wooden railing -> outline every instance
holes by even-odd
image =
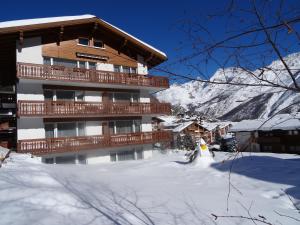
[[[17,63],[17,77],[24,79],[53,80],[57,81],[80,82],[94,83],[109,84],[128,85],[137,86],[144,86],[162,88],[169,88],[169,82],[168,78],[159,76],[155,76],[132,74],[120,73],[88,69],[74,68],[70,68],[62,66],[55,66],[35,64],[23,63]]]
[[[171,114],[171,108],[170,104],[166,103],[104,103],[88,102],[66,101],[18,101],[18,116],[35,117],[39,116],[42,117],[60,117],[93,116],[98,116],[121,115],[132,115],[155,114]]]
[[[53,153],[72,152],[82,150],[113,147],[131,145],[148,144],[160,142],[166,142],[171,141],[172,133],[168,131],[154,131],[152,132],[145,132],[135,133],[123,134],[108,136],[92,136],[70,137],[52,138],[40,139],[22,140],[18,141],[17,151],[21,153],[31,153],[35,155],[40,155]]]

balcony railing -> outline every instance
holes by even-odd
[[[18,116],[35,117],[61,117],[92,116],[99,117],[99,116],[122,115],[132,115],[155,114],[171,114],[171,107],[169,103],[103,103],[87,102],[65,101],[18,101]]]
[[[63,66],[55,66],[34,64],[24,63],[17,63],[17,74],[18,78],[27,79],[50,80],[56,81],[81,82],[91,83],[106,84],[126,85],[137,86],[143,86],[161,88],[169,88],[169,81],[166,77],[132,74],[120,73],[88,69],[74,68],[70,68]]]
[[[22,140],[18,141],[18,145],[17,150],[21,153],[30,153],[36,155],[50,154],[54,153],[71,152],[82,150],[123,146],[130,145],[148,144],[160,142],[166,142],[170,141],[172,137],[172,133],[168,131],[155,131],[153,132],[145,132],[135,133],[123,134],[108,136],[90,136],[72,137],[52,138],[40,139]]]

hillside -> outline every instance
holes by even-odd
[[[218,118],[226,120],[238,121],[244,119],[267,118],[282,109],[294,102],[300,101],[300,93],[296,93],[292,91],[286,91],[282,89],[270,87],[237,86],[203,83],[196,81],[191,81],[183,84],[174,84],[167,90],[157,93],[157,97],[160,101],[169,102],[175,107],[181,107],[187,110],[196,111],[211,118]],[[243,71],[236,68],[227,68],[225,71],[219,70],[211,77],[210,81],[225,81],[249,83],[257,83],[257,80],[252,78]],[[280,72],[280,80],[271,72],[266,72],[265,75],[268,79],[284,85],[290,85],[290,78],[286,71],[281,71],[284,69],[282,63],[278,61],[274,61],[268,66]],[[290,68],[295,69],[300,69],[300,53],[288,55],[285,59]],[[300,106],[294,106],[286,112],[299,110]],[[300,74],[296,78],[300,83]],[[253,73],[259,73],[258,70]]]

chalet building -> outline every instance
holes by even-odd
[[[282,153],[293,153],[300,154],[300,112],[295,115],[285,114],[279,114],[267,120],[263,119],[251,120],[244,120],[233,125],[230,131],[235,133],[236,140],[240,151],[265,152]]]
[[[187,135],[187,134],[191,136],[194,141],[196,141],[202,138],[209,144],[215,143],[215,137],[217,132],[219,132],[220,136],[225,136],[229,131],[232,122],[213,122],[203,121],[199,122],[192,118],[186,119],[181,116],[177,117],[173,116],[162,116],[153,119],[153,124],[161,129],[168,130],[172,131],[173,135],[173,145],[175,148],[176,139],[178,135],[183,136]]]
[[[159,142],[168,142],[171,137],[171,132],[152,129],[152,117],[166,114],[170,114],[170,104],[152,101],[151,94],[169,87],[169,82],[166,77],[149,75],[148,70],[165,61],[168,57],[164,53],[145,43],[122,30],[92,15],[60,17],[0,22],[0,47],[1,51],[0,62],[1,67],[0,72],[0,145],[12,148],[21,153],[29,153],[40,156],[45,163],[80,163],[89,164],[102,162],[149,158],[152,154],[152,144]]]

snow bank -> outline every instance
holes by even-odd
[[[8,225],[41,224],[45,225],[60,224],[84,224],[97,225],[120,224],[124,225],[151,224],[161,225],[170,224],[194,224],[251,225],[252,221],[230,218],[219,219],[215,221],[211,214],[222,215],[240,215],[247,216],[248,212],[242,207],[251,208],[250,212],[253,217],[264,216],[271,224],[300,224],[296,220],[281,216],[275,212],[299,219],[299,214],[292,204],[298,204],[300,199],[300,178],[297,174],[300,169],[300,156],[282,154],[278,155],[267,153],[245,154],[234,162],[230,160],[231,154],[227,153],[216,152],[215,163],[209,158],[199,158],[195,165],[186,164],[184,159],[184,152],[156,155],[153,159],[94,165],[55,165],[41,164],[39,158],[32,158],[28,155],[12,154],[8,161],[0,170],[0,205],[1,225]],[[234,187],[231,191],[229,201],[229,211],[227,211],[228,177],[232,167],[231,182]]]

